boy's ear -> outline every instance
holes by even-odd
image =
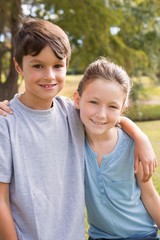
[[[80,97],[78,92],[77,90],[74,94],[74,104],[77,109],[80,109]]]
[[[15,69],[21,76],[22,74],[22,70],[18,63],[17,62],[15,58],[13,58],[14,63],[15,67]]]

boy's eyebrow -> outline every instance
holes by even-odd
[[[35,58],[29,62],[32,63],[41,63],[46,62],[44,60],[40,60]],[[60,63],[65,62],[65,57],[64,59],[60,59],[56,58],[58,59],[54,60],[54,63]]]
[[[35,59],[34,59],[29,62],[33,63],[36,62],[40,63],[44,61],[43,60]]]

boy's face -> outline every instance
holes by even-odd
[[[63,87],[65,82],[66,72],[66,58],[62,59],[63,60],[58,59],[49,46],[46,46],[38,55],[34,56],[28,55],[23,57],[22,68],[18,65],[15,60],[15,67],[18,73],[23,77],[25,84],[25,92],[20,97],[20,101],[30,108],[42,110],[45,109],[49,109],[51,106],[53,98],[61,91]]]

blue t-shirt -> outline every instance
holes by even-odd
[[[142,236],[155,230],[157,227],[146,210],[140,197],[141,195],[141,191],[137,183],[134,173],[134,142],[122,129],[118,129],[118,141],[115,147],[111,153],[103,157],[101,165],[99,167],[97,160],[97,154],[92,150],[87,141],[86,140],[85,155],[85,186],[86,204],[88,215],[88,220],[90,225],[89,234],[92,238],[111,238],[109,239],[125,238],[138,235]]]

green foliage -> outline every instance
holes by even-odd
[[[46,1],[37,1],[37,10],[36,12],[37,16],[48,19],[55,22],[65,30],[69,36],[72,46],[72,57],[69,72],[82,73],[87,65],[96,58],[101,55],[108,56],[126,68],[129,74],[137,76],[144,74],[149,74],[155,78],[159,74],[158,65],[159,56],[156,52],[159,51],[159,21],[158,14],[159,6],[157,1],[150,0],[144,1],[145,0],[131,1],[126,0],[122,1],[113,0],[107,1],[103,0],[76,0],[72,2],[69,0],[65,0],[61,1],[57,0],[53,1],[50,0]],[[120,28],[115,35],[111,31],[111,27]]]
[[[131,107],[130,106],[126,112],[126,115],[131,119],[134,121],[144,121],[155,120],[159,120],[160,118],[160,105],[144,105],[140,103],[138,104],[137,104]]]
[[[145,95],[144,92],[144,88],[142,82],[134,82],[134,85],[133,85],[131,93],[130,98],[134,106],[135,104],[136,106],[138,99],[141,97],[139,96]]]
[[[111,24],[117,23],[116,12],[111,9],[106,8],[105,1],[99,0],[85,0],[81,1],[77,0],[73,1],[66,0],[62,2],[58,0],[53,2],[51,1],[45,4],[45,8],[48,12],[51,8],[56,16],[57,17],[53,20],[66,31],[69,36],[72,46],[72,57],[70,67],[70,71],[83,72],[85,67],[98,56],[103,55],[107,52],[107,48],[109,39],[110,29]]]
[[[157,53],[160,51],[160,47],[159,43],[160,39],[160,20],[159,16],[160,6],[160,1],[151,0],[147,0],[131,1],[126,0],[116,5],[123,11],[124,16],[123,20],[120,26],[121,30],[119,33],[119,35],[127,46],[135,50],[144,52],[144,53],[147,58],[147,62],[146,60],[143,69],[141,67],[141,73],[151,75],[149,76],[155,77],[155,73],[159,73],[158,63],[160,62],[160,57]],[[137,66],[135,69],[136,70]]]
[[[75,1],[65,0],[61,1],[57,0],[46,0],[45,2],[41,0],[12,0],[8,1],[0,0],[0,76],[6,76],[6,91],[9,91],[8,85],[13,86],[18,76],[13,77],[12,48],[11,40],[17,28],[17,21],[22,12],[22,7],[29,8],[23,14],[27,16],[38,17],[46,19],[54,22],[64,29],[69,36],[72,47],[72,56],[69,68],[69,73],[82,73],[88,64],[101,55],[109,57],[124,67],[131,76],[136,76],[147,75],[152,77],[153,81],[160,81],[160,53],[160,20],[159,16],[160,8],[160,0],[136,0],[132,1],[128,0],[119,1],[115,0],[73,0]],[[13,83],[7,84],[8,78],[12,83],[11,75],[13,79]],[[14,87],[14,92],[17,87]]]
[[[111,36],[110,41],[110,48],[107,55],[113,60],[117,62],[120,65],[124,67],[131,76],[135,76],[142,75],[142,74],[144,70],[148,65],[148,60],[146,55],[144,51],[134,49],[126,45],[123,40],[120,36]]]

